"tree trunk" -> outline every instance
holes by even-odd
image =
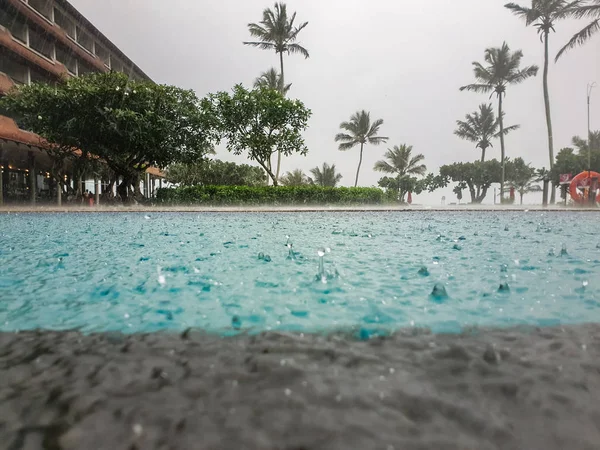
[[[121,183],[117,185],[117,193],[121,200],[124,204],[127,204],[129,199],[128,198],[129,186],[130,182],[129,178],[125,177],[124,176],[121,182]]]
[[[280,76],[281,88],[280,92],[284,97],[285,84],[284,71],[283,54],[284,53],[280,52],[280,67],[281,71]],[[278,151],[277,162],[277,166],[275,180],[278,181],[280,175],[281,161],[282,156],[281,151]],[[277,182],[275,182],[273,186],[277,186]]]
[[[355,185],[354,187],[357,187],[358,183],[359,176],[360,170],[362,163],[363,155],[364,143],[361,143],[360,156],[357,172],[356,176]]]
[[[484,163],[485,161],[486,148],[482,148],[482,153],[481,162]]]
[[[502,108],[502,92],[498,96],[499,123],[500,129],[501,153],[501,178],[500,199],[502,204],[504,200],[504,195],[505,173],[505,151],[504,132]]]
[[[552,171],[554,164],[553,137],[553,132],[551,116],[548,81],[549,61],[549,30],[544,32],[544,44],[545,50],[543,78],[543,88],[545,108],[547,128],[548,138],[548,144],[550,163],[550,170]],[[549,203],[554,204],[556,199],[556,191],[555,184],[552,183],[551,199]]]
[[[519,192],[520,196],[520,205],[523,205],[523,198],[524,194],[523,192]]]

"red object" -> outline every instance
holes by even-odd
[[[516,188],[512,187],[510,189],[510,199],[513,200],[515,199],[515,189]]]
[[[91,196],[88,200],[90,208],[91,207],[95,206],[94,205],[94,200]]]
[[[570,174],[561,174],[559,178],[560,178],[560,184],[566,184],[571,182],[572,178],[572,174],[568,173]]]
[[[408,204],[412,204],[412,194],[410,191],[408,194],[408,198],[407,200]]]
[[[590,171],[586,171],[581,173],[574,177],[571,183],[570,188],[570,194],[573,199],[576,203],[584,204],[587,203],[588,199],[583,197],[579,192],[577,188],[584,186],[589,186],[594,178],[600,179],[600,174],[596,172]],[[600,203],[600,192],[597,196],[596,201]]]

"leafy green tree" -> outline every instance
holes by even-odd
[[[482,162],[481,161],[462,163],[456,163],[440,167],[440,177],[450,180],[458,184],[460,190],[468,189],[471,197],[471,203],[476,204],[482,203],[486,196],[489,189],[493,183],[499,183],[502,178],[502,165],[495,159]]]
[[[226,162],[219,160],[204,160],[190,164],[175,164],[168,167],[166,173],[166,179],[171,183],[183,186],[261,186],[266,185],[267,177],[263,169],[259,167],[243,164],[238,164],[231,162]]]
[[[543,91],[544,98],[547,129],[549,158],[550,162],[550,170],[552,170],[554,163],[554,143],[548,82],[549,64],[549,40],[550,32],[555,31],[555,23],[568,17],[572,10],[582,2],[578,1],[552,0],[531,0],[531,7],[521,6],[515,3],[508,3],[504,6],[518,17],[522,18],[528,26],[532,25],[536,28],[544,47]]]
[[[110,72],[71,78],[54,86],[42,84],[34,84],[16,89],[0,100],[2,108],[19,117],[22,125],[27,129],[41,136],[49,143],[64,148],[79,149],[86,158],[97,157],[104,161],[123,180],[117,189],[123,201],[128,201],[130,188],[139,196],[139,178],[150,165],[163,168],[173,163],[198,160],[212,148],[214,124],[211,116],[202,112],[201,103],[192,91],[145,81],[135,81],[120,73]]]
[[[537,180],[536,169],[525,163],[523,159],[519,157],[511,161],[507,161],[507,178],[510,184],[520,195],[520,204],[523,205],[523,197],[525,193],[534,192],[540,192],[541,190],[539,185],[534,184]]]
[[[573,36],[569,41],[557,54],[556,59],[557,60],[567,51],[576,47],[584,44],[600,30],[600,0],[591,0],[588,2],[578,2],[579,4],[572,9],[570,16],[579,19],[592,19],[592,21],[585,27]]]
[[[520,67],[523,54],[521,50],[512,52],[505,41],[502,46],[498,48],[489,48],[485,50],[484,59],[486,66],[478,62],[473,62],[474,72],[476,82],[472,84],[461,87],[461,91],[465,90],[480,93],[495,93],[498,99],[498,112],[500,132],[501,152],[501,198],[504,199],[505,171],[505,161],[506,155],[504,139],[503,108],[503,100],[508,86],[521,83],[529,78],[537,75],[538,67],[534,65],[526,67],[522,69]]]
[[[378,145],[387,142],[388,138],[384,137],[378,136],[379,130],[385,121],[378,119],[371,124],[370,113],[363,110],[354,114],[348,122],[342,122],[339,127],[346,132],[338,133],[335,138],[335,142],[340,142],[339,147],[340,152],[349,150],[360,144],[360,156],[355,183],[355,187],[357,187],[361,165],[363,158],[363,152],[365,144]]]
[[[283,79],[275,69],[271,67],[271,69],[267,71],[262,73],[260,77],[255,80],[254,87],[257,88],[266,88],[276,90],[286,95],[289,91],[292,85],[291,84],[283,85]]]
[[[296,169],[286,173],[281,179],[281,184],[285,186],[305,186],[313,184],[313,180],[309,177],[300,169]]]
[[[329,165],[327,163],[323,163],[322,167],[316,167],[310,170],[310,171],[313,176],[314,184],[323,187],[336,187],[343,177],[341,174],[336,172],[336,168],[335,164]]]
[[[244,45],[254,46],[264,50],[272,50],[279,55],[280,63],[280,73],[278,85],[281,93],[285,95],[285,90],[284,61],[283,57],[284,53],[291,54],[301,54],[306,60],[310,56],[308,50],[297,42],[299,33],[308,25],[308,21],[296,26],[294,24],[296,17],[295,11],[291,16],[288,16],[287,5],[283,3],[275,3],[273,11],[268,8],[263,11],[263,20],[258,23],[251,23],[247,25],[251,36],[257,38],[259,41],[244,42]],[[277,163],[276,178],[279,177],[281,162],[281,153],[279,153]]]
[[[278,178],[271,165],[272,154],[278,153],[287,156],[297,153],[305,156],[308,151],[301,133],[307,128],[307,123],[311,113],[301,101],[288,99],[278,92],[270,89],[247,90],[242,85],[238,85],[233,88],[233,93],[222,92],[208,96],[212,106],[210,116],[218,117],[218,129],[222,138],[226,138],[228,151],[238,155],[247,152],[248,158],[258,163],[267,173],[276,187],[278,183]]]
[[[500,122],[495,115],[491,104],[480,104],[479,110],[465,116],[465,121],[457,121],[457,128],[454,133],[459,137],[470,142],[476,143],[476,148],[481,149],[482,153],[481,162],[485,162],[485,157],[486,151],[489,147],[493,147],[492,141],[500,136],[499,130]],[[512,131],[519,129],[519,124],[503,128],[505,135]]]
[[[595,131],[590,133],[590,140],[585,140],[578,136],[573,136],[572,141],[574,148],[565,148],[560,151],[557,156],[555,165],[550,174],[551,179],[554,183],[558,183],[561,174],[571,174],[574,176],[586,170],[590,170],[600,172],[600,131]],[[589,151],[591,143],[591,151]]]

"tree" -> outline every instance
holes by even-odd
[[[203,114],[200,102],[192,91],[145,81],[135,81],[120,73],[110,72],[71,78],[54,86],[39,84],[18,87],[1,100],[2,107],[18,117],[25,128],[43,137],[49,144],[80,150],[85,157],[89,158],[93,156],[102,159],[122,180],[117,191],[124,201],[128,201],[130,188],[139,197],[139,179],[149,166],[163,168],[172,163],[197,160],[211,149],[214,138],[214,124],[210,115]]]
[[[264,50],[274,50],[279,55],[280,63],[280,77],[279,85],[281,94],[285,94],[285,83],[283,54],[302,54],[306,60],[310,56],[308,50],[296,42],[299,34],[309,23],[305,22],[296,27],[294,24],[296,17],[295,11],[291,16],[288,16],[287,9],[287,5],[283,3],[275,3],[274,10],[268,8],[263,11],[263,20],[258,23],[252,23],[248,24],[249,33],[259,41],[251,42],[244,42],[244,45],[254,46]],[[276,177],[279,178],[281,159],[281,155],[279,152],[277,163]]]
[[[313,184],[313,180],[306,175],[301,169],[297,169],[286,173],[281,179],[281,184],[285,186],[304,186]]]
[[[502,165],[495,159],[482,162],[481,161],[462,163],[456,163],[440,167],[440,176],[445,179],[458,183],[458,189],[453,190],[456,193],[468,188],[471,198],[471,203],[476,204],[482,203],[486,196],[488,190],[493,183],[500,183],[502,176]]]
[[[591,19],[593,21],[573,36],[569,41],[558,53],[555,60],[557,60],[567,51],[576,47],[584,44],[593,36],[600,31],[600,0],[590,0],[590,3],[582,3],[582,2],[571,10],[570,16],[579,19]]]
[[[342,175],[336,172],[336,167],[333,163],[330,167],[327,163],[323,163],[322,168],[318,167],[318,166],[310,170],[315,184],[322,187],[336,187],[343,177]]]
[[[590,140],[585,140],[578,136],[572,137],[572,142],[575,149],[571,148],[563,148],[557,155],[554,167],[550,174],[550,178],[554,183],[558,183],[561,174],[571,174],[574,176],[584,171],[589,170],[600,172],[600,131],[595,131],[590,133]],[[591,143],[591,152],[589,150]]]
[[[550,32],[555,30],[554,26],[557,21],[567,18],[573,9],[581,3],[579,0],[575,1],[557,0],[531,0],[531,7],[527,7],[521,6],[515,3],[508,3],[504,6],[511,11],[518,17],[524,19],[526,26],[532,25],[536,28],[544,47],[543,91],[545,108],[550,166],[551,171],[554,164],[554,144],[549,92],[548,82],[549,64],[549,40]],[[553,190],[551,203],[555,202],[554,201],[555,190]]]
[[[363,110],[354,114],[351,118],[349,122],[342,122],[339,127],[347,133],[338,133],[335,138],[335,142],[340,142],[339,147],[339,151],[344,151],[349,150],[360,144],[360,156],[355,183],[355,187],[357,187],[361,165],[363,158],[363,152],[365,144],[379,145],[388,141],[388,137],[382,137],[378,136],[379,129],[385,122],[381,119],[377,119],[371,125],[370,113]]]
[[[270,89],[261,89],[249,91],[241,85],[236,85],[232,94],[222,92],[208,96],[212,106],[212,111],[210,115],[218,118],[218,128],[221,137],[227,139],[227,150],[237,155],[247,152],[248,158],[257,162],[267,173],[276,187],[278,183],[278,178],[271,166],[271,157],[275,152],[287,156],[297,153],[305,156],[308,151],[301,133],[307,128],[307,123],[311,113],[301,101],[288,99],[278,92]]]
[[[457,129],[453,133],[462,139],[476,143],[476,148],[480,148],[482,152],[481,162],[485,161],[486,148],[493,147],[492,140],[500,136],[499,130],[500,122],[495,115],[491,104],[480,104],[479,110],[465,116],[465,121],[457,121]],[[519,124],[503,128],[505,135],[512,131],[519,129]]]
[[[257,88],[266,88],[276,90],[286,95],[289,91],[292,85],[291,84],[285,85],[283,83],[283,79],[275,69],[271,67],[271,69],[267,71],[262,73],[260,77],[255,80],[254,87]]]
[[[519,157],[511,161],[507,161],[507,178],[510,184],[520,195],[520,204],[523,205],[523,197],[525,193],[532,192],[540,192],[541,190],[540,186],[533,183],[537,180],[536,173],[536,169],[525,163],[523,159]]]
[[[538,67],[534,65],[520,69],[521,60],[523,56],[522,50],[511,52],[509,46],[504,42],[501,48],[489,48],[485,50],[484,60],[487,65],[485,66],[478,62],[473,62],[476,83],[464,86],[460,88],[461,91],[465,90],[480,93],[495,93],[498,99],[498,112],[500,132],[501,152],[501,198],[503,201],[504,195],[505,173],[505,160],[506,156],[504,140],[503,107],[503,100],[506,93],[507,86],[521,83],[531,77],[537,75]]]
[[[190,164],[174,164],[168,167],[166,173],[166,178],[168,182],[185,186],[261,186],[266,184],[267,178],[266,173],[259,167],[216,160],[204,160]]]

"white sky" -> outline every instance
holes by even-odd
[[[489,96],[459,91],[459,87],[473,81],[471,61],[482,61],[485,47],[500,46],[505,39],[512,50],[523,49],[523,65],[537,64],[541,67],[539,76],[508,90],[505,104],[506,124],[520,124],[522,128],[506,139],[507,157],[521,156],[536,167],[549,166],[548,160],[541,75],[543,48],[534,28],[528,28],[502,6],[506,0],[435,0],[423,1],[375,0],[289,0],[288,10],[298,12],[298,22],[308,21],[310,25],[301,33],[299,42],[311,52],[311,58],[306,60],[299,55],[285,56],[286,82],[294,83],[289,96],[301,99],[314,112],[305,136],[309,151],[308,157],[295,157],[284,160],[282,170],[309,169],[324,162],[334,163],[343,175],[343,184],[352,185],[358,160],[358,149],[340,153],[334,140],[339,124],[361,108],[370,111],[372,118],[384,118],[382,134],[391,137],[387,146],[366,148],[360,185],[375,185],[382,174],[372,171],[373,165],[390,146],[406,143],[414,146],[414,151],[425,155],[428,169],[437,172],[438,166],[457,161],[473,161],[481,156],[473,145],[454,136],[455,122],[487,100]],[[242,45],[242,41],[250,39],[246,24],[260,21],[263,8],[272,6],[273,1],[245,0],[198,1],[194,0],[70,0],[78,9],[157,82],[194,89],[200,97],[219,90],[228,90],[240,82],[250,87],[259,74],[272,66],[278,67],[277,54]],[[551,64],[550,83],[556,151],[570,144],[572,135],[587,135],[586,85],[592,81],[600,81],[600,36],[596,36],[585,46],[568,53],[558,64]],[[555,53],[586,22],[560,22],[551,38],[551,55]],[[415,203],[438,204],[443,194],[451,201],[456,200],[450,188],[414,197]],[[600,129],[600,91],[598,87],[592,102],[592,129]],[[218,158],[243,162],[246,158],[236,158],[220,148]],[[499,142],[486,156],[499,158]],[[541,203],[541,194],[531,194],[526,201]],[[493,202],[491,193],[485,203]]]

